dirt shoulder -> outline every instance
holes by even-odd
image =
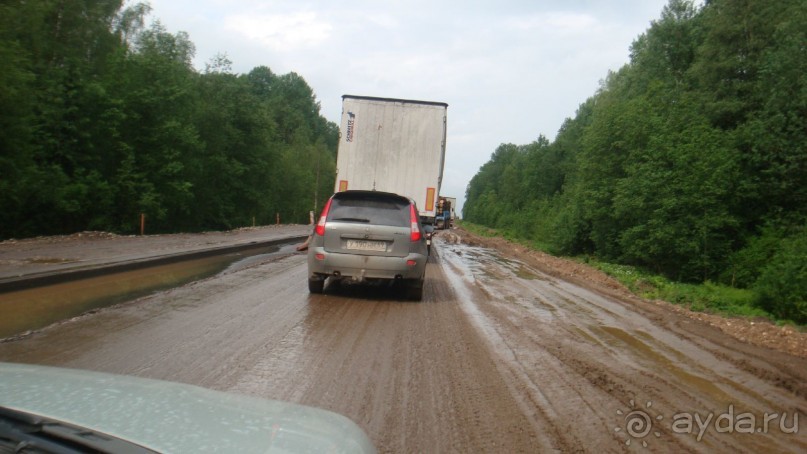
[[[627,301],[632,301],[643,304],[651,304],[664,311],[677,314],[716,328],[740,341],[790,354],[807,359],[807,333],[802,333],[790,326],[778,326],[768,321],[756,319],[731,318],[695,311],[660,300],[646,300],[634,294],[619,282],[605,273],[592,267],[572,260],[554,256],[534,250],[498,237],[486,237],[477,235],[460,228],[438,233],[447,241],[463,243],[496,249],[512,256],[551,275],[573,281],[582,286],[617,296]]]
[[[103,232],[88,231],[62,236],[51,236],[17,240],[13,239],[0,242],[0,280],[45,273],[56,273],[94,267],[135,260],[141,260],[169,255],[280,239],[290,237],[300,237],[310,233],[312,227],[305,225],[273,225],[237,229],[229,231],[188,234],[169,234],[137,236],[133,235],[126,236]]]

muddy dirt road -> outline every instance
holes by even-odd
[[[307,294],[305,257],[297,252],[60,323],[16,341],[0,343],[0,360],[72,367],[184,382],[220,390],[308,404],[342,413],[358,423],[382,452],[807,452],[807,426],[807,394],[807,359],[743,343],[707,325],[637,299],[627,298],[604,286],[564,280],[510,254],[457,242],[457,235],[441,235],[427,271],[424,302],[404,302],[390,289],[344,285],[320,295]]]

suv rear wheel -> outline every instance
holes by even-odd
[[[312,293],[319,294],[323,293],[325,281],[325,279],[316,279],[308,278],[308,284],[309,292]]]
[[[407,290],[407,298],[414,301],[421,301],[423,296],[423,292],[424,278],[419,280],[415,280],[409,283]]]

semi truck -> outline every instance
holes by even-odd
[[[415,201],[422,224],[434,225],[444,166],[446,146],[447,103],[441,102],[348,95],[344,95],[340,129],[340,138],[337,152],[335,193],[350,190],[371,190],[394,193],[410,198]]]

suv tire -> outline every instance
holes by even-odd
[[[308,278],[308,283],[309,293],[319,294],[323,293],[325,281],[325,279],[318,279]]]
[[[418,279],[420,280],[415,280],[411,282],[407,288],[407,298],[414,301],[422,301],[423,291],[424,279]]]

